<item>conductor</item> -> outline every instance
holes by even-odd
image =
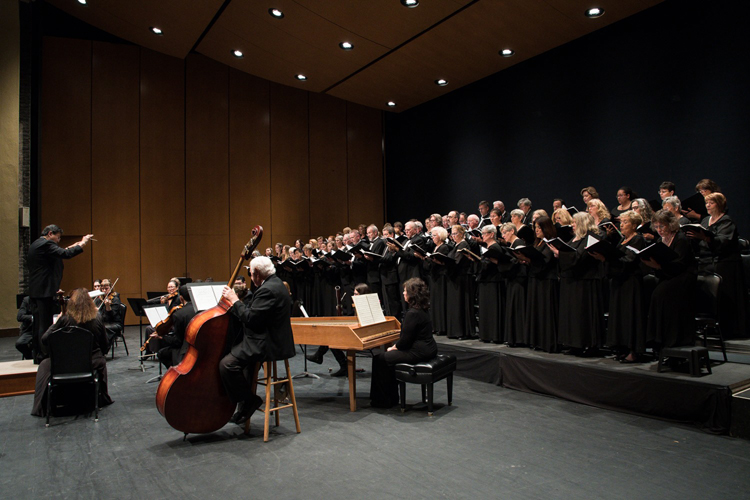
[[[256,393],[256,375],[262,362],[286,359],[295,356],[295,351],[290,316],[292,302],[289,292],[279,277],[275,275],[275,268],[272,261],[266,257],[256,257],[250,261],[250,277],[257,288],[247,304],[243,303],[232,288],[224,287],[222,295],[233,304],[230,312],[243,324],[243,334],[227,355],[220,361],[219,368],[222,382],[231,400],[239,405],[231,420],[241,426],[261,406],[262,400]]]
[[[39,338],[52,324],[55,311],[54,297],[60,286],[62,280],[64,264],[62,259],[70,259],[83,252],[83,248],[93,236],[92,234],[85,235],[81,240],[65,248],[59,246],[63,231],[55,224],[44,227],[41,236],[30,245],[27,262],[29,270],[29,293],[33,324],[32,351],[35,365],[39,363],[44,356],[40,349]]]

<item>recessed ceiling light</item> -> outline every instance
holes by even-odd
[[[341,49],[346,50],[351,50],[353,49],[353,45],[349,42],[341,42],[339,45]]]
[[[387,104],[388,107],[396,107],[396,103],[392,101],[388,101]]]
[[[271,16],[278,19],[282,19],[284,17],[284,13],[279,9],[275,8],[270,8],[268,11]]]
[[[406,7],[409,8],[413,8],[418,6],[420,1],[416,0],[401,0],[401,4]]]
[[[83,5],[87,5],[87,0],[77,0],[79,4]]]
[[[595,7],[590,9],[589,9],[585,12],[586,17],[592,18],[596,18],[601,17],[604,13],[604,9],[598,8],[599,7]]]
[[[446,86],[448,85],[448,81],[444,79],[438,79],[434,82],[439,86]]]
[[[302,74],[298,74],[294,77],[298,80],[301,81],[306,81],[307,79],[308,78],[304,75]]]
[[[243,58],[243,54],[242,51],[238,50],[235,50],[231,53],[237,58]]]
[[[156,27],[151,27],[150,30],[156,35],[162,35],[163,33],[163,32],[160,28]]]
[[[499,50],[499,54],[504,57],[510,57],[514,55],[515,53],[515,51],[511,49],[504,49],[500,51]]]

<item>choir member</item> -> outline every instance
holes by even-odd
[[[531,224],[532,213],[531,209],[533,204],[529,198],[521,198],[517,203],[517,207],[523,212],[523,216],[522,223],[527,225]],[[510,215],[512,216],[513,211]]]
[[[424,262],[428,280],[430,296],[430,316],[433,328],[433,334],[442,336],[447,334],[447,275],[448,269],[441,261],[428,258],[424,258]],[[436,227],[431,230],[431,236],[434,247],[433,253],[448,255],[451,251],[450,247],[446,243],[448,236],[447,231],[442,227]],[[418,253],[417,256],[421,257]]]
[[[699,231],[688,231],[686,235],[700,241],[700,247],[704,254],[708,254],[708,259],[702,259],[701,271],[717,273],[722,279],[719,291],[719,316],[721,328],[727,338],[745,338],[748,333],[746,287],[740,251],[738,230],[730,216],[726,213],[727,207],[726,197],[721,193],[715,192],[706,195],[705,199],[708,216],[701,221],[702,226],[710,232],[712,236],[706,235]]]
[[[499,270],[505,284],[505,305],[504,312],[503,341],[511,347],[527,343],[525,322],[526,302],[526,286],[527,276],[525,267],[516,257],[499,263]],[[502,226],[501,233],[504,241],[510,249],[525,246],[525,241],[517,236],[516,227],[513,223],[507,223]]]
[[[392,316],[397,318],[401,318],[401,304],[399,286],[399,279],[397,267],[397,260],[396,253],[388,250],[386,250],[380,264],[379,270],[381,277],[384,310],[386,315]],[[387,225],[382,228],[383,238],[394,238],[395,234],[394,227]]]
[[[503,251],[497,240],[497,226],[493,223],[482,228],[482,239],[488,250],[482,255],[477,275],[478,319],[479,339],[486,343],[490,342],[499,343],[503,342],[503,310],[505,305],[504,294],[504,284],[498,268],[499,258]],[[491,213],[500,212],[496,208]]]
[[[697,278],[697,269],[693,251],[688,237],[679,230],[679,223],[675,214],[663,208],[654,215],[652,226],[660,238],[657,244],[664,244],[675,252],[676,256],[672,261],[660,263],[652,258],[641,260],[648,266],[654,269],[659,282],[651,296],[647,324],[647,342],[653,342],[656,348],[686,345],[692,345],[694,341],[695,328],[693,311],[691,307]]]
[[[674,183],[670,181],[665,181],[660,184],[658,191],[660,198],[662,201],[671,196],[675,196],[676,187]]]
[[[601,233],[592,216],[584,212],[578,212],[573,217],[574,238],[568,243],[573,251],[561,251],[554,247],[550,248],[559,261],[560,275],[560,310],[558,330],[559,343],[572,348],[572,353],[585,355],[593,353],[598,348],[604,329],[604,309],[602,293],[602,271],[600,262],[588,253],[585,248],[588,234],[601,239]]]
[[[470,248],[465,238],[465,230],[461,225],[456,225],[451,228],[451,238],[455,244],[449,255],[456,262],[448,270],[446,301],[450,306],[447,310],[446,330],[448,338],[466,339],[471,338],[475,335],[474,320],[474,301],[473,288],[469,274],[472,266],[469,258],[458,250]]]
[[[682,215],[681,206],[681,202],[677,196],[670,196],[662,199],[662,208],[668,210],[674,214],[678,220],[679,225],[689,224],[691,222],[687,218]]]
[[[594,254],[595,258],[605,263],[605,273],[609,281],[610,298],[609,305],[608,327],[605,344],[617,351],[622,362],[629,363],[640,361],[646,350],[646,300],[643,283],[644,270],[639,258],[631,249],[641,250],[646,244],[644,239],[636,230],[644,221],[633,209],[620,214],[620,231],[623,237],[616,243],[616,247],[620,252],[607,259],[601,254]]]
[[[588,202],[592,199],[598,199],[600,198],[599,194],[596,189],[592,185],[587,187],[583,188],[580,192],[585,207],[588,207]]]
[[[532,217],[531,226],[534,226],[536,220],[543,216],[545,217],[549,217],[547,212],[543,209],[538,209],[533,212]]]
[[[618,206],[611,211],[611,218],[617,225],[619,222],[619,217],[622,213],[631,209],[632,201],[636,196],[630,187],[624,186],[619,188],[616,194],[618,202]]]
[[[480,214],[481,219],[478,226],[481,230],[482,227],[491,223],[489,213],[492,207],[491,207],[489,202],[485,200],[481,200],[478,206],[478,210]]]
[[[639,233],[641,233],[644,239],[647,244],[653,242],[656,236],[651,227],[651,221],[653,217],[653,211],[647,200],[643,198],[638,198],[632,201],[631,206],[632,210],[641,216],[643,222],[637,229]]]
[[[536,220],[535,229],[536,238],[534,248],[541,254],[541,259],[530,259],[519,255],[519,260],[526,263],[528,270],[528,279],[526,309],[526,327],[528,331],[528,343],[530,348],[537,348],[547,352],[553,353],[558,351],[559,282],[558,264],[551,249],[544,241],[545,238],[550,240],[556,237],[556,228],[549,217],[543,216]]]
[[[594,223],[598,226],[603,223],[611,221],[611,217],[610,213],[607,208],[604,204],[600,199],[593,199],[588,202],[587,207],[587,212],[591,215],[594,220]]]
[[[695,188],[696,192],[700,193],[704,198],[709,194],[716,192],[721,192],[721,189],[718,184],[710,179],[701,179],[697,184]],[[691,209],[685,210],[683,208],[682,213],[683,215],[692,221],[700,221],[702,217],[700,214]]]

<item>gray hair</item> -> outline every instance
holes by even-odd
[[[274,265],[270,258],[263,256],[253,258],[250,262],[250,269],[251,273],[255,272],[259,275],[261,279],[265,279],[272,275],[276,272]]]
[[[496,227],[492,224],[488,224],[488,225],[483,226],[481,230],[482,234],[489,233],[490,233],[495,237],[496,237],[497,231]]]
[[[673,206],[677,211],[681,210],[681,204],[680,199],[676,196],[670,196],[665,198],[662,202],[662,208],[665,204],[669,204]]]
[[[476,214],[471,214],[467,217],[467,221],[473,220],[477,222],[479,222],[480,219],[479,218]]]
[[[441,241],[445,241],[446,240],[448,236],[448,232],[445,228],[441,226],[439,226],[432,228],[431,233],[431,234],[437,236]]]
[[[517,205],[518,207],[525,206],[531,207],[532,206],[532,202],[527,198],[522,198],[518,201]]]
[[[511,211],[511,217],[516,216],[523,218],[525,215],[523,211],[519,209],[515,209]]]

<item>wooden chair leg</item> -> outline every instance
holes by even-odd
[[[269,437],[269,432],[271,401],[271,397],[272,375],[271,369],[270,362],[264,362],[264,375],[266,380],[265,393],[266,391],[265,406],[264,437],[264,442],[267,442]]]
[[[288,360],[286,358],[284,361],[286,371],[288,392],[289,396],[292,406],[296,429],[297,433],[301,433],[300,421],[299,420],[298,411],[293,386],[293,380],[290,372]]]
[[[272,408],[278,407],[280,402],[278,388],[276,383],[279,380],[277,370],[277,364],[274,360],[273,365],[273,382],[274,380],[273,389],[273,404]],[[275,426],[279,428],[280,422],[280,418],[279,411],[275,411]]]

